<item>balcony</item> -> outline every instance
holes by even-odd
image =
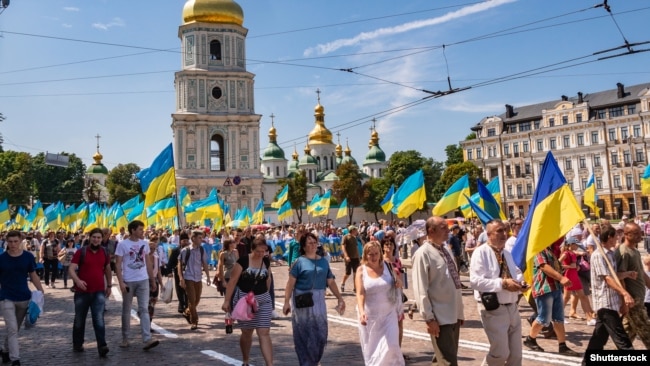
[[[507,198],[511,200],[515,198],[514,197],[512,194],[508,194],[507,197]]]
[[[507,153],[503,155],[505,156],[503,157],[507,158],[511,158],[512,157],[511,154]]]
[[[515,158],[519,158],[520,157],[520,153],[519,152],[515,152],[514,155]]]
[[[630,167],[632,165],[631,162],[627,161],[629,162],[626,162],[624,163],[625,167]]]

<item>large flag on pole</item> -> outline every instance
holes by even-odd
[[[288,189],[289,189],[288,185],[285,185],[281,191],[279,193],[276,198],[275,202],[271,203],[271,207],[278,209],[287,201],[288,197]]]
[[[499,204],[496,200],[493,195],[480,179],[477,179],[477,183],[478,191],[480,197],[483,202],[483,208],[491,217],[496,218],[501,218],[502,220],[506,220],[506,217],[501,208]]]
[[[466,203],[464,195],[470,196],[469,183],[469,175],[467,173],[450,186],[450,187],[435,205],[431,213],[436,216],[441,216],[456,209]]]
[[[175,174],[172,145],[171,142],[155,159],[151,166],[135,174],[140,181],[142,190],[145,195],[145,207],[149,207],[156,202],[165,198],[176,190]]]
[[[348,214],[348,205],[347,198],[345,198],[343,202],[340,205],[337,212],[336,219],[343,218],[341,217],[346,217]]]
[[[579,222],[585,218],[584,214],[579,205],[565,178],[562,174],[552,153],[548,152],[541,170],[541,174],[534,193],[529,212],[518,235],[512,251],[512,255],[515,263],[525,274],[526,282],[531,283],[533,259],[540,252],[562,237]]]
[[[286,201],[278,210],[277,215],[278,213],[278,221],[282,222],[291,217],[292,215],[292,210],[290,201]]]
[[[0,203],[0,226],[7,222],[11,219],[8,202],[7,199],[6,199],[1,202]]]
[[[583,198],[584,204],[592,209],[597,217],[600,217],[599,207],[597,206],[598,200],[598,196],[596,192],[596,188],[594,182],[594,175],[593,172],[588,182],[584,191]]]
[[[264,217],[264,202],[261,198],[258,203],[252,216],[252,224],[262,224]]]
[[[393,207],[392,212],[396,214],[399,218],[404,218],[409,216],[418,209],[421,209],[426,201],[426,194],[423,171],[420,169],[406,179],[393,195],[392,200]]]
[[[389,190],[385,196],[380,204],[384,212],[384,214],[387,214],[391,210],[393,206],[392,200],[393,194],[394,196],[395,188],[392,184]]]
[[[492,220],[493,218],[490,214],[481,208],[478,204],[471,200],[471,198],[464,195],[468,202],[468,204],[474,212],[476,216],[481,222],[483,226],[486,226],[488,222]]]

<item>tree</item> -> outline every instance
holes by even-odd
[[[454,164],[462,163],[463,161],[463,154],[462,147],[459,145],[455,145],[451,144],[453,145],[447,145],[445,149],[445,150],[447,157],[445,164],[447,167]]]
[[[285,185],[289,185],[288,195],[288,199],[298,218],[298,223],[302,223],[302,205],[306,202],[307,194],[307,178],[304,171],[300,170],[291,177],[279,181],[281,188]],[[280,192],[279,190],[276,195]]]
[[[98,180],[96,178],[92,178],[88,177],[85,180],[84,190],[87,202],[91,203],[96,202],[100,202],[101,198],[101,187]]]
[[[30,199],[33,193],[34,182],[32,168],[32,158],[29,153],[12,151],[0,152],[0,200],[7,199],[9,204],[20,205],[26,205],[31,204]]]
[[[362,185],[362,181],[363,177],[356,164],[349,162],[337,167],[336,174],[339,179],[333,183],[332,192],[337,201],[340,202],[347,198],[348,206],[348,222],[351,223],[354,211],[354,206],[358,206],[362,204],[364,200],[364,193]]]
[[[68,204],[76,204],[83,201],[83,191],[85,184],[84,180],[86,168],[81,159],[74,154],[70,154],[62,151],[60,155],[68,156],[69,160],[69,164],[67,168],[53,166],[45,164],[45,153],[39,153],[33,159],[32,167],[36,191],[36,196],[44,203],[54,203],[58,201]]]
[[[485,183],[486,183],[482,176],[481,169],[471,162],[467,161],[459,164],[455,164],[447,167],[442,175],[442,176],[435,186],[434,191],[435,200],[440,199],[451,185],[464,175],[469,173],[470,192],[477,192],[477,179],[481,179]]]
[[[469,134],[465,137],[465,141],[472,140],[476,139],[477,137],[477,136],[476,132],[473,132]]]
[[[141,187],[135,176],[135,174],[141,170],[137,164],[131,163],[126,164],[119,164],[112,169],[108,174],[106,181],[106,184],[109,195],[109,205],[115,202],[123,203],[137,195],[142,194]]]
[[[382,178],[372,178],[363,184],[364,194],[364,204],[363,206],[366,212],[372,212],[375,218],[375,222],[379,221],[377,213],[383,210],[381,206],[381,202],[387,193],[390,187],[389,183],[386,179]]]
[[[403,183],[405,179],[421,168],[423,171],[428,202],[433,202],[433,187],[440,178],[443,170],[443,164],[431,158],[422,157],[418,151],[412,150],[406,151],[399,151],[392,154],[390,158],[390,163],[385,172],[384,177],[387,182],[389,188],[392,183],[397,188]]]

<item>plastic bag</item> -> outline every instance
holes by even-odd
[[[25,318],[25,327],[30,328],[34,326],[38,318],[43,311],[44,301],[44,294],[40,291],[37,290],[32,292],[32,296],[27,310],[27,314]]]
[[[167,278],[167,280],[161,292],[160,297],[161,301],[162,301],[167,304],[171,303],[173,294],[173,282],[172,278]]]
[[[249,292],[247,295],[239,299],[233,310],[231,314],[232,318],[239,321],[249,321],[253,319],[257,311],[258,307],[257,301],[253,292]]]

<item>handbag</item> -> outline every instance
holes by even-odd
[[[168,277],[160,295],[160,299],[165,303],[168,304],[172,302],[173,288],[174,284],[172,278]]]
[[[313,294],[312,292],[315,284],[315,282],[317,267],[318,266],[314,265],[314,274],[312,282],[312,286],[310,291],[298,295],[294,295],[294,303],[296,308],[301,308],[314,307]]]
[[[393,300],[397,300],[396,297],[397,289],[396,284],[396,280],[391,263],[384,261],[387,266],[389,270],[391,277],[393,281],[393,285],[391,289],[391,295],[390,295]],[[402,292],[401,293],[401,297],[402,303],[404,303],[408,301],[408,297]]]
[[[498,309],[500,305],[498,300],[497,293],[495,292],[486,292],[480,294],[481,302],[485,308],[486,310],[490,311]]]

